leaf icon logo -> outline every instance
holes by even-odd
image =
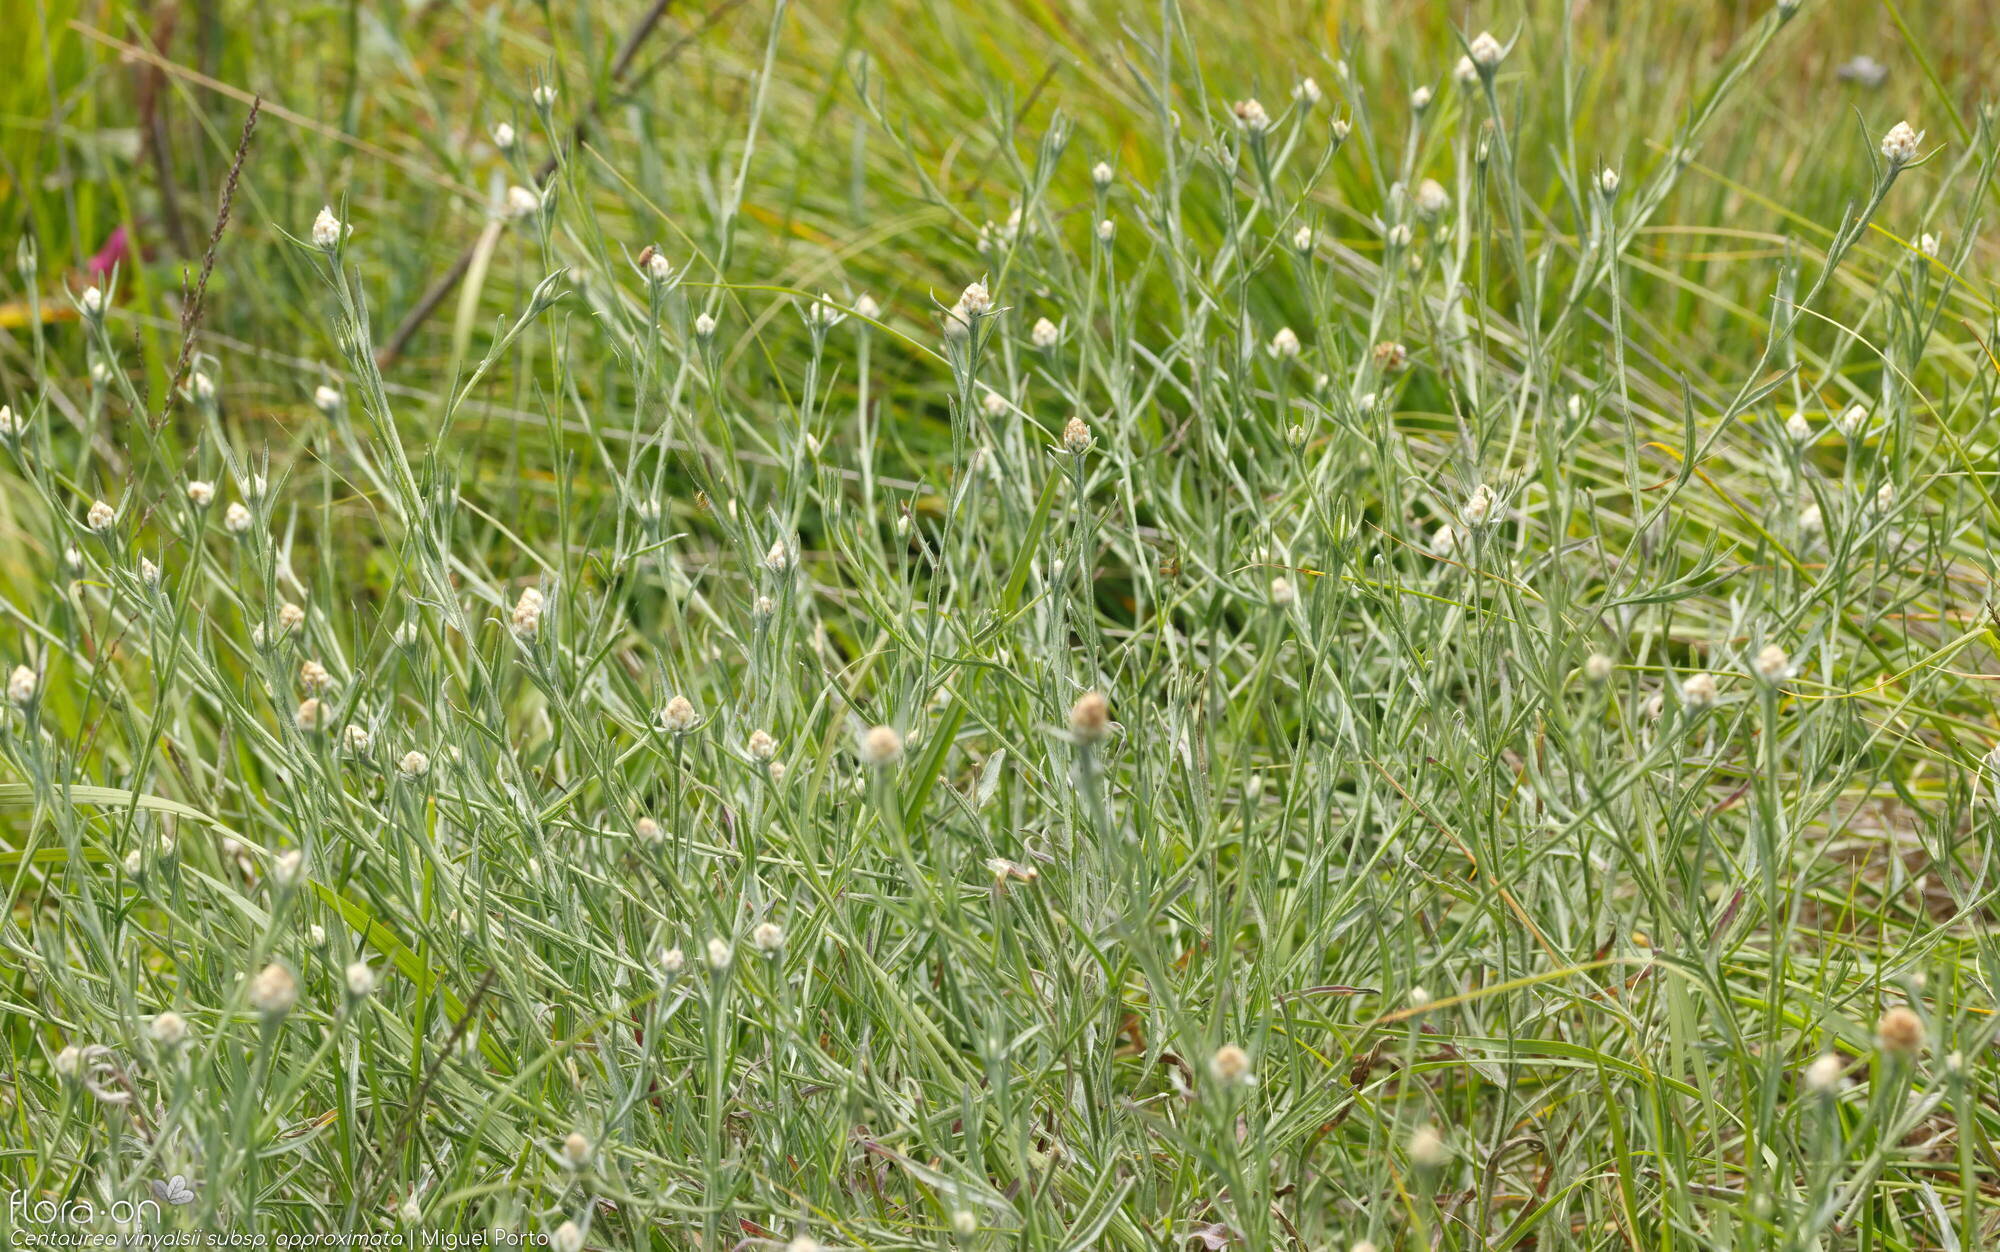
[[[195,1198],[195,1193],[190,1181],[185,1175],[177,1174],[166,1180],[153,1180],[148,1184],[155,1196],[164,1203],[179,1206],[191,1203]]]

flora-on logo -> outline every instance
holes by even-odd
[[[185,1175],[175,1174],[168,1180],[150,1180],[149,1185],[154,1195],[164,1203],[178,1206],[190,1203],[196,1198],[192,1183]]]

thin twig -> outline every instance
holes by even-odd
[[[229,220],[234,196],[257,122],[262,102],[259,96],[253,100],[243,126],[229,172],[222,188],[216,217],[204,253],[201,270],[191,295],[184,298],[181,319],[182,341],[178,362],[165,390],[158,424],[164,424],[170,414],[175,395],[187,378],[198,339],[206,292],[220,241]]]

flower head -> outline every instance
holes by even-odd
[[[348,228],[334,213],[330,206],[325,206],[320,211],[312,224],[312,241],[315,246],[323,250],[330,251],[336,248],[347,233]]]
[[[1309,108],[1319,105],[1323,97],[1322,90],[1313,77],[1301,77],[1292,89],[1292,99]]]
[[[1103,738],[1109,729],[1110,719],[1108,702],[1101,692],[1093,690],[1086,692],[1075,701],[1069,712],[1069,724],[1071,732],[1079,741],[1093,742]]]
[[[903,739],[894,727],[884,724],[873,726],[863,734],[860,741],[860,755],[865,764],[882,768],[893,763],[901,756],[903,749]]]
[[[1505,49],[1490,32],[1482,31],[1471,40],[1468,46],[1468,53],[1474,64],[1484,70],[1489,70],[1497,66],[1505,56]]]
[[[325,707],[319,699],[309,697],[298,704],[294,717],[295,726],[302,732],[314,732],[321,728],[325,715]]]
[[[671,698],[659,715],[659,723],[662,729],[676,735],[684,734],[693,728],[697,719],[697,715],[693,705],[685,696],[678,694]]]
[[[1474,488],[1461,508],[1461,516],[1468,526],[1478,526],[1489,520],[1496,502],[1495,493],[1489,485],[1482,483]]]
[[[1254,1081],[1250,1058],[1246,1050],[1234,1043],[1225,1043],[1214,1052],[1209,1061],[1209,1074],[1220,1085],[1226,1087],[1246,1085]]]
[[[249,990],[249,1002],[253,1008],[268,1018],[281,1018],[295,1006],[298,998],[298,984],[290,970],[283,965],[275,962],[268,965],[252,979]]]
[[[784,930],[774,922],[766,921],[755,927],[752,933],[752,942],[759,952],[771,955],[781,950],[785,941]]]
[[[101,533],[108,531],[116,521],[116,511],[112,506],[101,500],[94,500],[86,515],[86,524],[90,530]]]
[[[1881,143],[1881,152],[1893,171],[1915,158],[1923,138],[1923,133],[1913,129],[1907,121],[1899,121],[1886,134]]]
[[[1079,415],[1071,415],[1062,432],[1062,448],[1073,455],[1081,456],[1093,446],[1094,439],[1089,426]]]
[[[1450,197],[1442,185],[1435,180],[1426,178],[1420,183],[1414,197],[1414,204],[1418,213],[1425,218],[1435,218],[1447,210],[1450,204]]]
[[[505,215],[511,218],[520,219],[534,215],[541,209],[543,202],[542,196],[528,187],[516,184],[509,187],[505,195]]]
[[[377,980],[374,970],[363,960],[356,960],[348,965],[344,972],[345,983],[349,994],[358,999],[368,997],[376,988]]]
[[[165,1011],[153,1017],[149,1025],[149,1033],[155,1042],[164,1047],[176,1047],[187,1039],[189,1029],[186,1020],[178,1013],[171,1011]]]
[[[7,688],[8,701],[17,706],[25,706],[33,700],[38,686],[38,674],[27,665],[17,665],[11,672]]]
[[[1232,112],[1238,126],[1246,132],[1254,135],[1260,134],[1269,128],[1271,120],[1265,109],[1257,99],[1247,98],[1232,105]]]
[[[1780,682],[1791,676],[1793,670],[1786,652],[1775,642],[1764,647],[1755,657],[1753,665],[1758,676],[1768,682]]]
[[[1909,1056],[1920,1050],[1925,1042],[1925,1028],[1921,1018],[1908,1007],[1897,1006],[1889,1009],[1879,1019],[1876,1029],[1876,1039],[1879,1047],[1885,1052],[1896,1055]]]
[[[404,778],[413,780],[423,777],[428,773],[431,763],[427,755],[421,751],[412,748],[398,761],[397,770]]]
[[[525,641],[534,641],[539,631],[539,626],[546,604],[544,593],[535,587],[529,586],[522,590],[511,613],[511,629],[516,636]]]
[[[1267,347],[1269,355],[1277,359],[1294,359],[1301,353],[1301,344],[1297,334],[1287,325],[1275,332]]]
[[[706,943],[706,960],[712,970],[719,972],[728,969],[733,959],[733,950],[727,941],[719,937],[711,937]]]
[[[1710,707],[1715,703],[1717,696],[1717,686],[1713,676],[1705,672],[1698,672],[1687,678],[1682,685],[1682,697],[1690,708],[1703,709]]]

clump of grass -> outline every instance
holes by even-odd
[[[1579,156],[1585,55],[1557,29],[1419,31],[1390,55],[1351,45],[1285,79],[1203,43],[1175,8],[1131,31],[1117,92],[1048,104],[995,91],[974,179],[938,170],[926,135],[959,79],[901,94],[864,60],[827,82],[856,138],[845,185],[785,127],[810,119],[781,11],[740,59],[732,139],[659,143],[542,69],[515,85],[492,196],[448,324],[397,332],[425,284],[392,274],[418,207],[325,186],[251,228],[296,284],[248,292],[328,351],[300,369],[211,331],[186,358],[131,348],[153,311],[121,268],[71,296],[28,238],[16,265],[27,330],[5,374],[5,812],[9,1182],[32,1200],[160,1200],[161,1230],[531,1233],[568,1252],[587,1247],[1985,1247],[1994,1241],[1992,933],[1991,299],[1971,278],[1996,149],[1989,112],[1938,138],[1888,115],[1845,137],[1843,209],[1821,222],[1709,155],[1800,15],[1783,3],[1744,27],[1677,117]],[[385,335],[430,348],[385,370]],[[869,223],[873,202],[926,246]],[[246,200],[278,200],[251,160]],[[270,422],[272,386],[301,417]]]

